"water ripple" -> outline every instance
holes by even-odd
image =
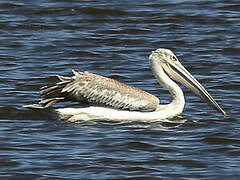
[[[0,88],[0,132],[1,136],[0,151],[0,178],[5,179],[13,179],[17,177],[21,179],[87,179],[145,179],[236,179],[240,176],[239,169],[239,108],[240,102],[239,87],[239,47],[239,2],[235,0],[226,1],[222,0],[210,0],[188,1],[184,0],[162,1],[82,1],[69,0],[49,1],[44,0],[24,2],[11,0],[0,2],[0,39],[1,43],[0,52]],[[57,83],[56,74],[71,76],[71,69],[78,69],[110,77],[148,91],[160,97],[162,103],[168,103],[170,99],[168,92],[158,85],[151,72],[148,62],[149,52],[160,47],[170,48],[175,52],[182,63],[210,92],[214,96],[227,112],[225,119],[188,91],[185,91],[186,101],[185,111],[181,116],[163,121],[147,122],[132,122],[98,121],[71,123],[57,120],[49,117],[51,110],[46,112],[26,110],[22,106],[40,100],[39,88],[45,85]],[[72,105],[67,103],[58,106]]]

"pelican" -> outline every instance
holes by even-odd
[[[170,118],[181,114],[184,108],[185,100],[183,92],[179,86],[173,81],[176,81],[182,84],[188,88],[203,100],[220,112],[224,115],[226,115],[226,113],[218,104],[214,99],[200,83],[183,67],[174,53],[170,49],[159,48],[151,53],[149,57],[150,65],[153,73],[159,84],[169,91],[172,97],[171,103],[167,104],[160,104],[160,100],[155,96],[147,92],[115,80],[88,72],[73,71],[74,76],[70,77],[66,77],[57,75],[60,81],[55,86],[45,86],[41,88],[41,92],[43,99],[37,104],[24,106],[30,108],[39,108],[44,109],[60,101],[70,100],[80,102],[78,103],[84,102],[90,105],[86,107],[72,108],[58,108],[54,110],[62,117],[67,117],[69,121],[86,120],[157,120]]]

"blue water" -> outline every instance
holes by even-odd
[[[152,2],[142,1],[109,1],[45,0],[22,2],[15,0],[2,0],[0,4],[0,135],[0,175],[1,179],[148,179],[240,179],[239,165],[240,145],[239,125],[240,87],[240,45],[239,41],[240,31],[240,1],[209,0],[189,1],[182,0],[164,1],[160,0]],[[226,118],[204,103],[188,90],[184,88],[187,103],[183,115],[166,121],[146,122],[136,121],[132,122],[106,121],[85,121],[74,123],[52,119],[42,113],[22,108],[23,105],[34,103],[40,100],[39,88],[56,82],[56,74],[70,76],[72,69],[78,69],[113,78],[145,90],[159,97],[162,103],[167,103],[171,100],[168,92],[158,85],[149,67],[148,58],[151,51],[161,47],[169,48],[176,54],[181,62],[208,90],[224,109],[227,113]]]

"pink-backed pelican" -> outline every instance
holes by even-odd
[[[58,76],[60,82],[53,86],[46,86],[41,88],[41,92],[43,99],[37,104],[24,106],[30,108],[39,108],[44,109],[57,102],[66,100],[70,100],[80,102],[87,102],[91,106],[79,108],[59,108],[54,110],[63,116],[67,116],[69,120],[75,121],[80,120],[95,120],[99,119],[104,120],[156,120],[169,118],[181,114],[184,108],[185,102],[183,91],[181,89],[173,80],[177,81],[184,85],[209,104],[225,115],[226,113],[199,82],[183,67],[172,50],[160,48],[152,52],[149,57],[151,69],[159,84],[169,91],[172,97],[172,102],[162,106],[159,99],[155,96],[147,92],[115,80],[98,75],[87,72],[73,71],[74,76],[70,77]]]

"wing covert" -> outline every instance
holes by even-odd
[[[45,99],[53,98],[54,102],[59,100],[54,98],[64,97],[65,99],[69,99],[80,102],[82,101],[103,106],[108,106],[119,109],[123,109],[133,111],[154,111],[157,107],[159,103],[159,99],[156,97],[144,91],[112,79],[101,76],[87,72],[81,72],[73,70],[74,76],[70,78],[70,77],[57,76],[61,81],[56,86],[44,88],[41,90],[42,94]],[[53,92],[57,92],[57,94],[51,93]],[[49,105],[53,104],[48,102]]]

